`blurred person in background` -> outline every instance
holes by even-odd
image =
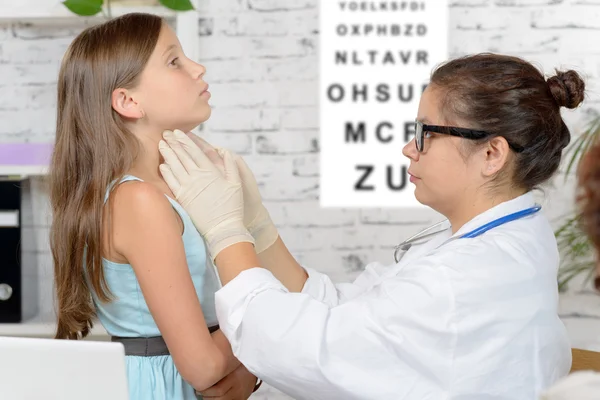
[[[581,223],[584,231],[596,249],[596,257],[600,252],[600,142],[596,142],[586,152],[582,159],[578,170],[577,205],[581,212]],[[600,373],[592,371],[577,371],[560,381],[543,395],[539,400],[595,400],[600,399]],[[600,263],[596,269],[595,287],[599,290],[600,274]]]

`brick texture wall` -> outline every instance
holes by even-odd
[[[207,67],[206,80],[211,84],[213,116],[199,131],[211,142],[228,147],[243,155],[257,176],[265,202],[285,241],[301,262],[331,274],[336,281],[352,279],[369,260],[392,261],[392,247],[407,236],[437,220],[439,216],[432,211],[407,212],[382,209],[356,210],[319,210],[318,44],[318,0],[215,0],[203,2],[198,12],[198,27],[200,38],[199,60]],[[597,88],[600,74],[600,2],[592,0],[450,0],[450,50],[452,56],[484,51],[508,53],[534,61],[549,74],[556,68],[574,68],[586,76],[589,90],[586,104],[577,111],[564,113],[574,134],[583,127],[586,116],[598,112],[600,104]],[[43,21],[32,23],[0,21],[0,142],[53,141],[56,78],[60,58],[71,40],[89,21],[74,19],[69,22]],[[600,298],[584,286],[562,296],[561,312],[576,347],[600,348]],[[26,228],[36,239],[37,245],[26,250],[39,253],[40,299],[44,314],[52,315],[51,260],[47,243],[49,216],[43,182],[36,180],[30,195],[37,213],[33,221],[27,221]],[[548,186],[543,201],[546,213],[554,220],[572,208],[574,178],[564,181],[561,176]],[[253,397],[259,399],[286,399],[275,390],[267,387]]]

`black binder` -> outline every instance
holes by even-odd
[[[37,259],[35,250],[23,252],[24,243],[31,241],[26,247],[35,249],[35,236],[32,228],[27,235],[23,227],[23,221],[27,218],[33,226],[30,184],[29,179],[20,179],[0,178],[0,323],[17,323],[22,322],[34,316],[38,309]]]

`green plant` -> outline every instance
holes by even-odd
[[[586,274],[585,279],[585,283],[589,282],[595,271],[597,262],[594,247],[580,227],[581,216],[578,211],[575,211],[565,217],[563,224],[555,231],[555,234],[561,256],[561,265],[558,278],[559,286],[559,290],[563,291],[567,289],[569,282],[574,278],[582,274]],[[565,152],[565,156],[570,156],[565,173],[565,180],[576,170],[580,163],[583,155],[587,152],[588,148],[600,138],[600,115],[595,115],[582,133]]]
[[[71,12],[81,16],[94,16],[102,12],[106,18],[112,18],[111,5],[111,0],[66,0],[62,2]],[[177,11],[186,11],[193,10],[194,8],[190,0],[158,0],[159,3],[165,7]]]

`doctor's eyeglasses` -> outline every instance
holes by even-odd
[[[426,125],[419,121],[415,121],[415,143],[418,152],[423,152],[424,146],[425,133],[428,132],[444,134],[460,137],[472,140],[480,140],[493,135],[484,131],[482,131],[448,126]],[[523,147],[511,143],[507,141],[510,148],[517,153],[524,151]]]

